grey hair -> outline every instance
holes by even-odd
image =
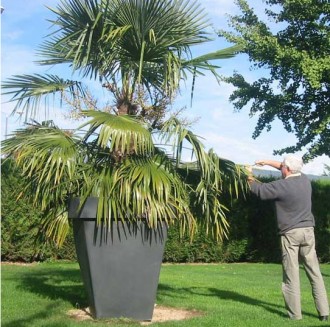
[[[302,158],[294,155],[286,155],[288,156],[284,157],[284,162],[283,160],[284,165],[288,167],[292,173],[299,173],[301,170],[303,166],[303,162]]]

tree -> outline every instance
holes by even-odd
[[[259,116],[253,137],[257,138],[264,129],[271,130],[271,124],[276,118],[280,120],[287,131],[296,135],[298,141],[295,145],[274,151],[277,154],[305,150],[304,159],[308,160],[324,154],[329,156],[330,150],[330,29],[329,23],[330,17],[330,5],[328,1],[322,0],[271,0],[265,1],[267,8],[265,12],[271,21],[276,23],[277,32],[272,32],[271,28],[257,16],[245,0],[236,0],[242,15],[231,16],[229,22],[231,30],[218,32],[229,41],[240,44],[243,48],[242,52],[247,54],[254,67],[268,69],[270,73],[268,78],[264,76],[250,84],[241,74],[237,73],[225,80],[238,88],[231,94],[230,99],[238,111],[251,103],[250,114]]]
[[[234,47],[195,58],[191,57],[191,46],[211,41],[206,32],[208,24],[203,11],[198,4],[180,0],[109,0],[105,1],[89,0],[62,0],[56,9],[51,9],[58,19],[51,21],[58,29],[41,45],[40,54],[46,59],[38,60],[41,65],[69,65],[73,72],[78,72],[85,78],[99,81],[101,86],[106,87],[115,100],[114,106],[100,108],[81,81],[65,80],[55,75],[19,75],[10,79],[2,85],[17,103],[15,110],[19,109],[31,117],[44,108],[42,99],[58,94],[77,109],[89,108],[80,112],[90,120],[81,127],[88,130],[64,131],[49,122],[33,123],[15,133],[3,143],[3,152],[14,158],[27,180],[36,205],[48,213],[48,234],[58,234],[57,240],[60,244],[67,229],[66,205],[69,197],[75,195],[85,199],[91,195],[99,197],[99,219],[103,218],[110,222],[113,217],[131,218],[146,217],[151,228],[162,218],[170,222],[174,217],[182,219],[182,226],[193,232],[198,218],[212,229],[216,238],[221,239],[226,235],[228,226],[220,197],[225,187],[235,186],[234,193],[244,184],[240,178],[242,170],[231,162],[221,159],[211,150],[207,153],[196,136],[174,117],[160,123],[163,113],[157,114],[157,110],[162,111],[167,102],[172,100],[179,88],[180,81],[192,73],[194,78],[204,70],[213,72],[217,78],[216,65],[209,64],[209,60],[232,57],[238,48]],[[185,142],[190,143],[195,162],[183,163],[182,156]],[[160,132],[159,139],[172,146],[170,152],[155,146],[152,136],[155,130]],[[155,116],[145,113],[155,111]],[[147,100],[151,103],[148,111]],[[86,136],[80,137],[81,131]]]

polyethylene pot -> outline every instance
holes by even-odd
[[[90,197],[79,211],[80,198],[73,198],[69,205],[69,216],[73,221],[73,228],[76,251],[84,285],[86,289],[91,312],[94,318],[115,318],[124,317],[136,320],[151,320],[154,307],[165,243],[167,236],[167,225],[161,222],[156,230],[150,229],[144,221],[128,222],[112,222],[110,229],[102,224],[97,226],[96,217],[98,198]]]

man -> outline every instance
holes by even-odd
[[[299,263],[300,257],[312,287],[312,291],[316,307],[321,321],[327,321],[329,314],[329,306],[323,278],[321,274],[318,260],[315,249],[314,226],[315,224],[313,215],[311,211],[311,184],[307,177],[301,171],[303,164],[301,158],[291,155],[284,158],[283,163],[272,160],[264,160],[256,161],[256,165],[262,166],[267,165],[280,170],[283,178],[269,183],[260,183],[254,180],[251,167],[247,168],[250,172],[249,181],[251,191],[263,200],[274,200],[276,209],[278,227],[281,240],[283,275],[282,292],[290,319],[298,320],[302,319],[300,296]]]

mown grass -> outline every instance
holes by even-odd
[[[303,271],[301,272],[303,321],[291,321],[287,318],[280,289],[281,283],[281,266],[276,264],[211,264],[209,265],[163,265],[158,289],[157,304],[172,307],[198,310],[204,312],[204,316],[182,321],[172,321],[152,324],[152,326],[172,327],[177,326],[195,327],[236,326],[266,327],[299,326],[329,326],[329,323],[319,322],[312,297],[309,283]],[[67,315],[68,311],[77,307],[85,308],[87,304],[78,265],[73,263],[56,263],[37,264],[26,266],[10,265],[2,264],[2,280],[1,327],[61,327],[92,326],[96,327],[111,326],[140,326],[139,323],[126,320],[88,321],[76,321]],[[326,264],[321,267],[328,292],[330,294],[330,265]]]

